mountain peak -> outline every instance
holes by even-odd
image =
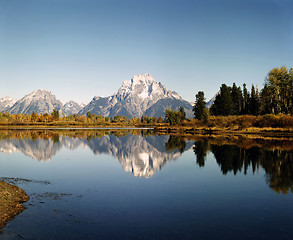
[[[81,110],[81,106],[79,104],[72,100],[71,100],[67,102],[63,105],[63,110],[66,116],[67,114],[67,116],[70,115],[76,114]]]
[[[170,108],[177,109],[181,106],[185,107],[186,110],[191,112],[192,106],[181,98],[176,92],[168,90],[161,82],[157,82],[150,74],[146,73],[147,74],[138,74],[134,76],[129,80],[124,81],[122,85],[116,93],[111,96],[103,98],[95,97],[93,99],[79,114],[85,114],[89,111],[94,114],[106,116],[113,116],[122,115],[131,118],[135,116],[139,117],[147,113],[147,110],[154,106],[151,110],[149,116],[164,116],[165,108]]]
[[[63,105],[65,106],[70,106],[75,105],[79,105],[79,104],[72,100],[70,100]]]
[[[52,94],[51,91],[43,89],[39,89],[25,96],[21,99],[16,102],[9,110],[10,113],[15,114],[32,114],[33,112],[42,113],[50,113],[52,112],[54,108],[60,111],[60,113],[63,106],[63,105],[60,101],[56,99],[55,95]]]
[[[50,91],[46,89],[39,89],[34,91],[30,94],[42,94],[43,93],[52,94],[51,91]]]
[[[46,96],[52,96],[50,95],[54,96],[53,95],[51,92],[51,91],[44,89],[40,89],[36,90],[30,93],[23,97],[24,98],[30,99],[37,98],[42,98]]]
[[[138,74],[134,76],[133,77],[131,80],[134,84],[137,83],[143,82],[147,84],[148,85],[154,82],[155,81],[151,75],[147,73],[145,74]]]
[[[156,81],[154,79],[151,75],[146,73],[147,74],[138,74],[134,76],[129,80],[125,80],[123,83],[121,88],[128,88],[132,89],[136,86],[139,85],[143,85],[148,86],[154,82]]]

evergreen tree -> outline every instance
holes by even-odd
[[[272,105],[272,99],[271,97],[272,93],[270,88],[265,84],[264,87],[261,92],[261,114],[267,114],[272,113],[273,106]]]
[[[194,114],[195,118],[200,120],[204,119],[205,113],[206,115],[207,110],[205,105],[206,105],[204,94],[204,92],[203,91],[199,91],[197,95],[196,93],[196,98],[195,105],[193,107]]]
[[[288,112],[291,114],[293,114],[293,68],[291,68],[289,72],[288,88]]]
[[[254,85],[252,85],[250,99],[249,97],[248,108],[248,113],[252,115],[258,115],[260,111],[260,101],[258,91],[259,90],[255,89]]]
[[[223,83],[220,89],[220,93],[217,95],[215,100],[211,108],[211,111],[213,115],[221,115],[225,116],[233,114],[233,111],[235,107],[232,99],[229,87],[224,84]]]
[[[234,104],[233,114],[236,115],[240,115],[242,111],[243,100],[242,96],[242,92],[240,87],[237,87],[235,83],[233,83],[232,90],[231,89],[231,94],[232,100]]]
[[[181,121],[185,120],[186,118],[186,114],[184,109],[182,106],[179,108],[179,112],[181,113]]]
[[[248,114],[248,106],[249,96],[246,86],[245,82],[243,85],[243,94],[242,109],[242,114]]]

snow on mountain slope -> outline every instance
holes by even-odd
[[[132,79],[124,81],[122,85],[114,95],[104,98],[98,97],[94,97],[92,101],[79,112],[80,115],[86,114],[89,110],[92,114],[96,114],[106,116],[110,116],[122,115],[131,118],[135,116],[139,117],[145,114],[147,110],[160,100],[162,99],[171,100],[176,100],[178,104],[182,103],[181,105],[184,107],[188,106],[187,109],[190,110],[190,104],[182,99],[176,92],[168,90],[161,82],[156,82],[150,74],[137,74]],[[162,116],[162,110],[164,111],[166,107],[162,106],[160,108],[160,112],[156,112],[152,111],[150,116]],[[173,110],[178,110],[176,105],[177,108]]]
[[[60,114],[64,113],[63,112],[63,104],[58,100],[56,98],[50,91],[46,90],[37,90],[25,96],[21,99],[16,102],[8,111],[13,114],[32,114],[33,112],[40,113],[51,113],[54,109],[59,110]]]
[[[63,105],[49,90],[37,90],[25,96],[21,99],[17,101],[9,98],[0,99],[0,111],[4,111],[4,110],[13,114],[31,114],[34,112],[41,114],[46,113],[50,114],[54,108],[59,110],[60,116],[76,114],[85,115],[89,110],[92,114],[101,115],[107,117],[113,117],[118,115],[125,116],[129,118],[135,117],[140,117],[144,115],[157,117],[159,116],[164,117],[166,107],[177,111],[181,106],[185,109],[187,117],[193,117],[191,104],[181,98],[176,92],[168,90],[161,82],[156,82],[150,74],[137,74],[132,79],[124,81],[116,93],[108,97],[94,97],[91,102],[84,106],[72,101],[67,102]]]
[[[16,103],[17,99],[14,99],[10,97],[3,97],[5,98],[1,98],[0,101],[0,112],[6,112],[8,108],[9,109],[10,108]]]
[[[64,114],[67,116],[70,115],[77,114],[82,108],[79,104],[73,101],[69,101],[65,103],[63,107]]]

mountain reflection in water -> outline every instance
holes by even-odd
[[[187,149],[191,149],[193,142],[191,141],[179,140],[179,144],[177,138],[165,136],[146,136],[129,134],[125,136],[116,136],[112,134],[107,134],[103,136],[82,138],[83,137],[72,137],[61,135],[54,135],[45,135],[38,138],[27,137],[9,138],[0,140],[0,151],[4,153],[22,152],[25,155],[42,162],[48,161],[64,147],[73,150],[79,147],[91,149],[95,155],[103,154],[108,154],[116,158],[120,162],[125,172],[132,172],[134,176],[147,178],[153,176],[156,170],[160,170],[167,162],[177,158]]]
[[[253,173],[258,172],[260,167],[266,171],[265,179],[267,183],[275,192],[286,194],[293,191],[293,150],[290,148],[275,147],[271,148],[263,147],[259,144],[240,146],[231,141],[224,142],[212,140],[208,138],[193,141],[174,136],[156,136],[144,131],[138,131],[124,132],[83,131],[75,132],[33,131],[1,132],[0,139],[0,151],[6,153],[21,152],[27,156],[39,161],[48,161],[63,148],[74,150],[78,148],[89,148],[95,155],[104,154],[108,154],[116,158],[120,162],[125,172],[132,172],[134,176],[147,178],[152,177],[157,170],[161,170],[169,161],[177,159],[183,152],[192,149],[196,157],[196,162],[199,167],[204,167],[207,155],[212,153],[223,174],[225,175],[231,172],[235,175],[243,171],[245,176],[251,167]],[[265,142],[266,147],[271,143]],[[290,146],[290,142],[285,146]]]

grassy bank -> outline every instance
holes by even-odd
[[[226,132],[244,134],[250,133],[257,134],[255,133],[264,134],[268,133],[281,134],[286,134],[293,135],[293,116],[281,114],[277,115],[268,114],[270,115],[258,116],[247,115],[235,116],[211,116],[208,121],[193,119],[188,119],[181,121],[177,124],[161,123],[152,121],[148,122],[135,121],[132,119],[124,120],[120,122],[91,122],[85,118],[83,122],[77,121],[65,121],[61,120],[49,122],[26,122],[12,121],[0,122],[0,129],[12,129],[59,128],[155,128],[155,132],[168,133],[175,132],[192,134],[205,133],[228,133]]]
[[[0,181],[0,229],[4,227],[7,222],[11,220],[25,209],[25,208],[20,204],[29,200],[29,198],[25,192],[21,189],[16,186],[11,185],[5,182]]]
[[[293,132],[293,116],[283,115],[269,115],[259,116],[243,115],[241,116],[213,116],[207,121],[194,119],[190,120],[186,120],[178,124],[172,125],[165,125],[155,126],[155,131],[159,133],[169,133],[192,134],[228,134],[226,133],[235,134],[250,134],[273,135],[292,136]]]

